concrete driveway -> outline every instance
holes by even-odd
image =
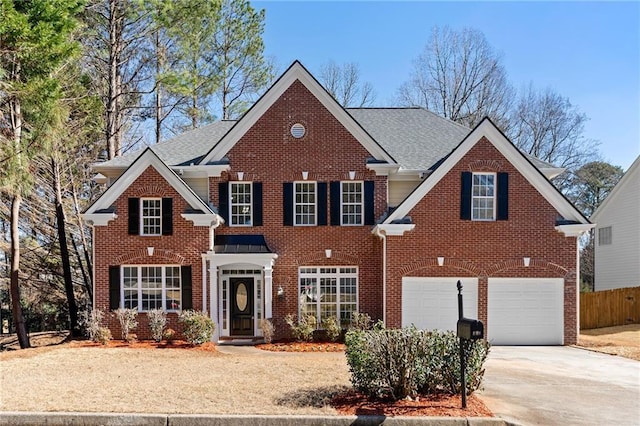
[[[510,422],[523,425],[640,425],[640,362],[616,356],[598,353],[572,347],[515,347],[498,346],[492,347],[486,366],[484,389],[479,395],[489,408],[498,416]]]

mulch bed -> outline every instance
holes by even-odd
[[[307,342],[285,341],[272,342],[274,343],[256,345],[257,348],[267,351],[280,352],[345,352],[345,345],[341,343],[323,342]]]
[[[165,341],[157,342],[150,340],[144,340],[131,342],[127,342],[122,340],[111,340],[104,344],[99,343],[88,340],[75,340],[69,343],[69,347],[87,347],[110,348],[125,348],[148,349],[182,349],[195,350],[209,352],[217,352],[217,347],[215,343],[211,342],[206,342],[201,345],[193,345],[181,340],[174,340],[170,342]]]
[[[467,396],[467,409],[461,409],[461,396],[444,394],[428,395],[396,401],[381,399],[372,399],[353,391],[337,395],[332,399],[331,404],[341,415],[370,415],[393,416],[430,416],[453,417],[493,417],[493,413],[489,410],[481,400],[472,395]]]

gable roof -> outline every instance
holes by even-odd
[[[608,208],[607,206],[612,203],[614,199],[618,197],[618,194],[623,193],[624,189],[634,181],[634,176],[639,175],[640,173],[640,156],[638,156],[613,189],[591,216],[591,221],[597,222],[597,218]],[[635,197],[640,197],[640,192],[635,192]],[[640,176],[635,179],[640,180]]]
[[[391,224],[403,219],[417,204],[464,156],[483,136],[513,165],[560,214],[565,221],[583,224],[591,224],[588,220],[531,162],[495,125],[490,119],[485,117],[462,141],[453,151],[383,222],[383,224]]]
[[[120,177],[109,187],[105,191],[96,201],[85,210],[84,215],[99,214],[108,211],[120,195],[149,167],[153,167],[185,200],[194,210],[199,210],[203,213],[208,214],[215,214],[211,207],[205,202],[172,170],[164,163],[152,149],[146,148]]]
[[[221,160],[235,144],[280,97],[295,81],[301,82],[321,104],[351,133],[372,156],[377,160],[395,164],[395,159],[340,105],[304,67],[299,61],[295,61],[266,92],[235,124],[204,157],[199,164],[203,165]]]

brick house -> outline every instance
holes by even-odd
[[[465,316],[482,319],[489,340],[499,344],[575,344],[578,330],[578,236],[593,225],[548,182],[562,170],[522,154],[488,118],[471,130],[419,108],[384,108],[342,109],[299,62],[295,62],[239,121],[219,121],[138,152],[93,166],[108,186],[99,199],[84,212],[84,220],[93,227],[95,307],[106,311],[122,307],[137,307],[140,313],[138,337],[150,337],[144,311],[158,307],[168,310],[171,327],[179,330],[177,312],[189,308],[207,311],[217,325],[215,339],[261,338],[260,319],[272,318],[279,337],[286,336],[285,315],[311,313],[321,319],[332,315],[346,323],[354,311],[364,312],[394,328],[411,324],[428,329],[452,329],[457,319],[457,279],[464,284]],[[119,326],[110,318],[109,326],[117,336]]]

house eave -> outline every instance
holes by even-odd
[[[91,227],[98,226],[107,226],[111,220],[115,220],[118,216],[114,213],[101,213],[81,214],[81,217],[86,224]]]
[[[403,236],[407,232],[411,231],[415,228],[415,224],[377,224],[372,231],[373,234],[381,238],[388,236]]]
[[[596,225],[592,223],[588,223],[584,224],[580,223],[578,224],[571,224],[559,225],[555,226],[555,229],[566,237],[580,237],[583,233],[587,232],[595,227]]]
[[[400,167],[396,164],[386,163],[370,163],[366,165],[367,169],[375,172],[377,176],[387,176],[392,173],[394,173],[398,171]]]
[[[182,213],[181,216],[184,219],[192,222],[194,226],[201,226],[212,227],[216,228],[225,221],[218,215],[216,214],[188,213]]]

